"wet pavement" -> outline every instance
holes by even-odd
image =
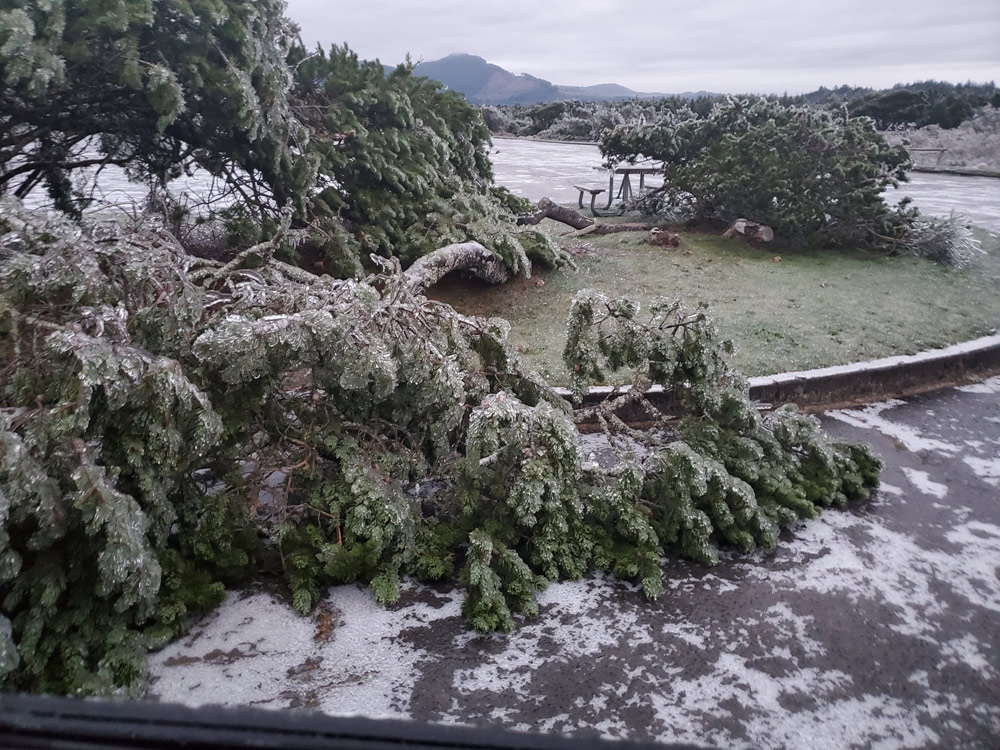
[[[825,428],[835,436],[869,442],[886,460],[882,489],[874,500],[847,512],[831,511],[786,531],[774,555],[727,555],[713,568],[677,561],[666,563],[667,593],[651,605],[633,587],[599,576],[551,586],[540,595],[541,615],[510,635],[479,636],[467,629],[460,615],[461,592],[409,584],[401,603],[388,611],[375,605],[368,591],[355,587],[334,588],[315,618],[299,618],[267,592],[237,594],[184,638],[152,657],[152,697],[194,705],[212,703],[314,708],[330,713],[489,725],[535,731],[697,743],[723,748],[1000,748],[1000,377],[985,383],[823,415]]]

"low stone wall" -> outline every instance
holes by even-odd
[[[940,349],[924,351],[914,355],[898,356],[847,365],[750,378],[750,395],[755,401],[776,406],[794,402],[802,411],[811,412],[844,407],[905,396],[972,381],[1000,373],[1000,335],[994,335]],[[657,408],[666,413],[679,413],[679,405],[671,392],[654,385],[647,397]],[[614,391],[609,386],[591,388],[584,400],[582,407],[594,406],[607,398]],[[644,410],[628,405],[617,413],[626,421],[636,423],[649,422],[649,417]],[[570,392],[559,390],[568,399]]]

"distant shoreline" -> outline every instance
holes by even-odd
[[[566,140],[546,139],[529,136],[521,136],[507,135],[491,134],[491,140],[506,140],[531,141],[540,143],[553,144],[584,145],[599,146],[599,142],[576,140]]]

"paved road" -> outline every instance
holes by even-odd
[[[1000,377],[981,384],[824,416],[829,432],[873,444],[887,462],[882,490],[874,501],[849,512],[830,512],[790,530],[774,556],[730,556],[714,569],[680,562],[668,566],[669,592],[651,607],[627,585],[597,577],[550,587],[542,596],[542,615],[510,636],[478,636],[467,631],[459,617],[460,593],[411,585],[401,605],[389,611],[374,606],[369,593],[352,586],[332,590],[326,606],[336,625],[327,641],[316,641],[317,622],[292,616],[287,607],[263,592],[235,596],[188,637],[154,656],[152,696],[187,703],[249,703],[273,707],[308,706],[332,713],[398,717],[627,738],[693,741],[722,748],[1000,748]]]

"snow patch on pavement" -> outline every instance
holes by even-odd
[[[310,618],[297,616],[288,604],[267,593],[231,594],[218,610],[193,629],[189,635],[151,656],[149,665],[155,678],[149,694],[159,700],[188,704],[252,705],[269,708],[308,707],[339,715],[362,715],[374,718],[398,718],[407,716],[406,705],[398,700],[411,692],[415,664],[423,654],[396,642],[395,637],[403,628],[423,625],[448,616],[459,616],[461,594],[455,591],[435,606],[420,602],[394,612],[376,604],[371,591],[354,585],[333,588],[325,601],[342,620],[335,624],[328,642],[316,642],[317,624]]]
[[[971,384],[957,387],[956,390],[963,393],[978,394],[996,394],[1000,393],[1000,376],[995,376],[985,380],[980,383]]]
[[[1000,457],[991,459],[982,459],[965,455],[962,459],[979,478],[991,485],[995,487],[1000,487]]]
[[[756,746],[833,748],[866,747],[894,750],[940,743],[938,733],[927,726],[926,715],[960,718],[972,709],[953,694],[934,689],[933,675],[941,665],[957,665],[988,678],[996,673],[995,658],[977,638],[946,636],[942,623],[958,599],[1000,615],[1000,527],[980,521],[961,522],[945,535],[952,549],[929,549],[871,516],[831,511],[794,529],[794,537],[773,557],[724,555],[725,576],[695,572],[670,579],[662,613],[652,615],[633,587],[600,576],[552,585],[538,595],[542,615],[508,636],[471,634],[460,619],[461,592],[430,593],[417,583],[405,586],[415,602],[394,611],[377,606],[369,592],[353,586],[333,588],[326,601],[344,612],[328,643],[314,641],[315,625],[268,594],[235,595],[187,637],[151,658],[154,697],[196,705],[205,703],[248,704],[280,708],[305,704],[335,715],[408,717],[418,676],[449,658],[458,662],[442,692],[437,721],[467,722],[470,699],[477,717],[518,729],[561,732],[590,729],[609,737],[637,737],[623,710],[651,710],[658,723],[650,730],[659,740],[703,742],[736,749]],[[795,603],[810,592],[830,599],[831,611],[887,607],[892,614],[876,626],[938,647],[939,661],[913,673],[907,684],[919,693],[918,704],[860,687],[848,667],[831,667],[831,643],[823,640],[823,623]],[[711,601],[739,594],[747,586],[784,597],[751,615],[722,621],[670,614],[670,597]],[[568,683],[570,698],[553,702],[534,682],[546,665]],[[589,685],[571,670],[581,664],[603,665],[612,679]],[[952,600],[941,601],[940,582],[948,582]],[[450,636],[430,638],[445,623]]]
[[[911,451],[939,454],[921,470],[896,464],[898,485],[883,483],[881,500],[850,512],[830,512],[788,530],[775,554],[723,552],[714,570],[666,560],[666,592],[660,601],[648,605],[635,587],[600,575],[550,586],[539,594],[540,616],[509,635],[478,635],[468,630],[460,615],[462,594],[408,583],[404,588],[405,607],[380,608],[367,590],[352,586],[332,588],[325,601],[338,620],[328,641],[316,641],[316,621],[298,616],[270,594],[231,595],[222,607],[181,640],[150,658],[153,697],[195,705],[209,703],[315,707],[327,713],[482,723],[538,732],[597,731],[607,737],[701,743],[730,748],[875,748],[887,750],[933,746],[976,746],[976,737],[1000,732],[996,637],[981,624],[1000,621],[1000,516],[990,514],[992,495],[965,470],[939,475],[941,466],[966,466],[989,485],[1000,486],[1000,462],[989,454],[990,435],[974,446],[964,437],[955,444],[890,418],[889,410],[904,402],[893,401],[829,415],[861,429],[876,429]],[[953,423],[945,404],[938,409],[940,426]],[[1000,393],[1000,377],[968,388],[989,387]],[[986,493],[987,503],[966,492],[973,486]]]
[[[855,427],[866,429],[873,429],[893,439],[912,452],[934,452],[949,456],[956,454],[961,450],[959,445],[924,436],[921,432],[912,426],[890,420],[882,416],[883,412],[907,403],[899,400],[892,399],[887,401],[869,405],[861,409],[847,409],[827,412],[828,416]]]
[[[941,499],[947,495],[949,488],[945,485],[931,480],[928,472],[919,470],[909,467],[901,467],[901,471],[920,492]]]

